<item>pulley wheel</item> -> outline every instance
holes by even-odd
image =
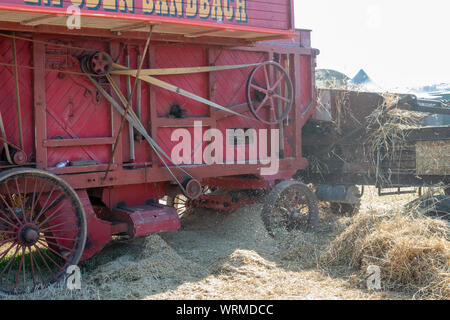
[[[97,51],[88,58],[86,62],[89,72],[93,73],[94,74],[103,76],[109,74],[112,68],[112,60],[110,56],[106,53],[101,51]]]
[[[185,190],[185,196],[192,200],[193,200],[199,197],[202,193],[202,187],[199,181],[195,179],[187,179],[183,184],[183,186]]]
[[[281,65],[275,62],[269,61],[261,64],[252,71],[247,82],[246,91],[247,102],[251,112],[261,122],[272,125],[280,123],[287,118],[293,105],[293,85],[288,73]]]

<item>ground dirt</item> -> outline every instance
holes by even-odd
[[[0,297],[4,299],[188,299],[411,299],[413,295],[403,292],[369,291],[362,285],[360,272],[345,266],[328,266],[321,263],[321,257],[330,245],[352,222],[352,218],[333,215],[327,206],[321,206],[319,228],[316,234],[296,233],[274,239],[268,235],[260,218],[261,205],[250,205],[230,214],[198,209],[188,213],[182,218],[182,229],[176,232],[157,235],[131,241],[114,241],[94,258],[80,265],[82,273],[82,290],[68,292],[63,282],[27,295]],[[383,212],[403,205],[415,196],[394,196],[379,198],[373,188],[364,194],[360,215]]]

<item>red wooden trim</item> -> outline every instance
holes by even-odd
[[[166,167],[158,167],[154,168],[150,168],[130,170],[117,170],[110,173],[107,181],[102,181],[105,172],[99,172],[61,175],[73,188],[79,189],[98,187],[137,184],[145,183],[162,182],[168,181],[168,175]],[[241,174],[250,174],[259,175],[261,167],[266,167],[260,164],[255,165],[245,164],[235,164],[233,165],[225,164],[219,165],[205,165],[185,167],[191,175],[199,179],[214,177],[219,171],[221,177],[234,176],[238,173]],[[290,172],[305,169],[307,166],[307,160],[303,158],[294,159],[293,158],[280,160],[280,176],[285,172]],[[266,178],[271,181],[271,176]]]
[[[120,126],[122,121],[122,116],[110,105],[111,111],[112,134],[114,141],[119,133]],[[114,164],[122,164],[123,160],[123,138],[124,134],[123,131],[119,138],[119,139],[114,156],[113,161]],[[117,57],[120,53],[120,43],[113,40],[110,44],[110,53],[112,57]],[[116,75],[115,77],[113,74],[112,78],[120,87],[120,76]],[[119,100],[115,93],[111,93],[117,102]],[[112,153],[112,147],[111,150]]]
[[[288,46],[283,46],[258,44],[254,46],[234,47],[230,50],[246,51],[269,52],[283,54],[291,54],[312,55],[316,53],[317,49]]]
[[[215,74],[214,72],[209,72],[208,75],[208,100],[213,101],[214,103],[215,99],[216,79]],[[216,50],[213,48],[208,48],[207,50],[206,48],[207,54],[207,65],[209,66],[213,66],[214,64]],[[211,123],[209,126],[213,128],[217,128],[217,109],[215,108],[209,108],[209,114],[211,119]]]
[[[146,32],[123,32],[120,34],[104,29],[83,28],[82,30],[70,30],[65,27],[60,26],[42,25],[31,27],[33,26],[25,26],[18,23],[0,21],[0,29],[7,30],[36,33],[45,34],[52,34],[76,36],[81,36],[104,37],[108,38],[121,39],[126,42],[133,39],[140,40],[146,40],[148,35]],[[160,34],[153,34],[152,37],[153,41],[176,42],[204,45],[217,45],[228,46],[247,45],[250,41],[246,39],[211,37],[187,38],[182,35]],[[278,39],[274,35],[273,39]]]
[[[295,21],[294,10],[295,12],[294,4],[294,0],[290,0],[290,25],[292,32],[295,32]]]
[[[48,168],[47,170],[55,174],[77,174],[91,172],[106,171],[106,170],[108,166],[107,164],[100,164],[102,165],[82,166],[78,166],[70,167],[72,166],[61,168]],[[111,165],[110,170],[114,170],[118,168],[118,164],[115,164]]]
[[[233,176],[231,177],[217,177],[207,178],[202,181],[202,183],[210,187],[221,187],[227,189],[233,190],[246,189],[264,189],[270,187],[270,182],[266,180],[260,179],[255,179],[241,178]]]
[[[149,88],[149,93],[150,107],[149,111],[150,115],[150,125],[151,137],[155,139],[157,138],[158,119],[156,103],[156,97],[155,86],[148,84]],[[148,50],[149,50],[148,55],[148,62],[149,68],[156,68],[156,51],[154,46],[150,46]],[[151,160],[153,168],[157,168],[159,161],[157,154],[151,149]]]
[[[300,68],[301,66],[300,55],[293,53],[291,62],[294,69],[293,74],[295,98],[295,116],[294,122],[295,120],[294,128],[295,146],[294,151],[295,149],[295,157],[299,159],[302,155],[302,145],[301,141],[302,127],[301,123],[302,121],[301,113],[303,111],[299,109],[303,106],[301,106],[301,92],[302,88],[301,81],[301,72]]]
[[[43,147],[43,142],[46,138],[46,89],[45,85],[46,81],[45,68],[45,45],[40,43],[35,43],[33,46],[33,56],[34,76],[34,115],[35,137],[36,159],[36,167],[39,169],[47,169],[47,149]]]
[[[194,121],[202,121],[203,126],[210,126],[214,124],[214,120],[210,117],[204,117],[202,118],[183,118],[179,119],[167,118],[158,118],[154,121],[157,125],[157,127],[193,127],[194,125]]]
[[[66,147],[83,146],[106,145],[113,144],[114,142],[114,138],[112,137],[106,137],[104,138],[89,138],[67,139],[47,139],[43,141],[43,146],[48,148],[49,147]]]
[[[232,110],[238,113],[242,113],[250,111],[249,110],[248,104],[245,102],[238,106],[232,108]],[[216,115],[216,119],[218,120],[232,116],[236,116],[235,115],[225,111],[219,110],[218,110],[215,115]]]

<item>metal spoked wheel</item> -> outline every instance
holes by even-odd
[[[288,180],[278,184],[270,193],[267,197],[262,210],[262,219],[270,235],[276,238],[282,233],[289,232],[296,230],[307,231],[314,231],[317,226],[318,220],[318,202],[316,196],[309,187],[304,184],[297,181]]]
[[[176,209],[180,218],[193,208],[195,204],[195,200],[189,199],[186,195],[182,194],[178,194],[174,196],[168,196],[167,199],[167,205],[172,206]],[[210,188],[207,186],[201,186],[201,190],[200,195],[203,195],[208,194],[213,192],[214,190]]]
[[[246,92],[247,96],[247,102],[252,113],[257,119],[266,124],[278,124],[287,118],[292,107],[293,103],[293,85],[288,73],[281,65],[272,61],[263,63],[255,68],[251,73],[247,82]]]
[[[7,171],[0,174],[0,291],[10,294],[16,294],[28,292],[45,287],[57,281],[64,275],[68,266],[77,264],[81,258],[86,240],[86,221],[83,206],[76,193],[66,182],[54,175],[40,170],[25,168],[20,168]]]
[[[190,209],[190,201],[186,196],[182,194],[177,194],[172,200],[172,204],[177,211],[180,218]]]

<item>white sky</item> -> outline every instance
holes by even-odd
[[[444,82],[450,83],[450,0],[445,0],[294,0],[296,28],[312,29],[312,46],[322,51],[318,58],[318,68],[328,68],[338,70],[352,77],[363,67],[375,82],[383,86],[398,87],[413,85],[426,85]]]

